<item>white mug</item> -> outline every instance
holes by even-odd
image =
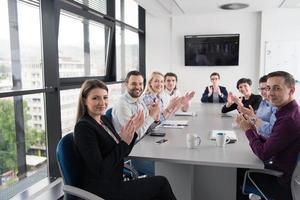
[[[186,137],[186,142],[187,148],[189,148],[190,149],[195,148],[199,146],[201,142],[200,136],[199,136],[196,134],[187,134]]]
[[[216,134],[216,145],[219,147],[226,147],[224,146],[230,142],[230,140],[229,136],[228,136],[224,133],[223,133],[220,132]]]

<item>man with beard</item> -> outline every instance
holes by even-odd
[[[145,117],[145,121],[143,125],[137,130],[138,137],[141,138],[145,134],[147,130],[155,121],[159,119],[160,109],[159,102],[154,102],[148,107],[144,104],[140,98],[143,92],[144,88],[144,79],[141,73],[137,71],[130,71],[127,75],[125,80],[125,84],[128,90],[122,95],[113,108],[112,112],[112,116],[113,124],[118,133],[121,128],[134,114],[138,113],[139,110],[143,110]]]
[[[130,71],[127,75],[125,80],[125,84],[127,88],[127,90],[119,99],[114,106],[112,112],[112,119],[114,127],[118,133],[121,129],[121,127],[125,125],[128,120],[140,110],[144,110],[144,118],[145,116],[144,124],[138,129],[136,131],[138,135],[138,139],[141,139],[147,131],[151,125],[155,125],[155,121],[158,121],[160,116],[160,105],[158,101],[152,103],[147,107],[140,98],[143,92],[144,88],[144,79],[141,73],[137,71]],[[154,161],[139,160],[133,159],[131,161],[134,168],[138,171],[140,175],[143,174],[150,176],[154,175]]]

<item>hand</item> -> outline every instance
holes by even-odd
[[[239,97],[233,96],[232,99],[235,104],[237,104],[237,106],[239,106],[243,107],[242,98],[243,97]]]
[[[149,114],[155,121],[159,121],[160,117],[160,111],[161,113],[160,106],[160,102],[156,100],[148,106]]]
[[[232,92],[229,92],[228,95],[227,99],[227,103],[231,104],[230,105],[234,103],[233,100],[234,96]]]
[[[137,129],[141,127],[144,123],[145,118],[144,113],[143,109],[142,111],[141,109],[140,112],[139,110],[137,114],[136,112],[136,114],[132,119],[134,124],[136,128]]]
[[[219,95],[221,95],[222,94],[219,86],[215,86],[217,87],[214,87],[214,92],[218,94]]]
[[[211,86],[207,86],[208,90],[208,96],[211,96],[213,91]]]
[[[251,122],[249,116],[245,115],[241,115],[243,114],[239,115],[238,116],[236,120],[237,123],[240,128],[244,131],[251,130],[249,129],[254,130],[255,130],[255,128]]]
[[[240,106],[240,104],[237,108],[239,112],[246,115],[250,117],[255,117],[255,113],[254,110],[250,104],[249,108],[247,108],[243,106]]]
[[[183,106],[187,105],[192,98],[194,97],[195,93],[195,91],[190,91],[192,92],[187,92],[183,97],[181,103]]]
[[[133,116],[121,129],[121,131],[120,136],[123,141],[129,145],[132,141],[136,128],[134,124],[133,119],[136,116]]]
[[[171,114],[170,115],[175,112],[180,108],[181,108],[182,104],[182,103],[184,100],[184,96],[180,97],[176,97],[172,99],[171,100],[168,106],[165,110],[167,112],[169,113],[167,114]]]

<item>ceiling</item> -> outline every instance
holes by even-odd
[[[300,8],[300,0],[135,0],[138,4],[145,8],[148,13],[154,16],[172,16],[188,14],[189,15],[193,15],[209,13],[222,12],[256,12],[276,8]],[[234,11],[223,10],[219,9],[219,6],[228,3],[245,3],[250,5],[248,8],[240,10]]]

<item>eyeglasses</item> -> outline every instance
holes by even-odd
[[[281,89],[283,89],[278,86],[270,87],[269,86],[265,88],[268,92],[273,91],[273,92],[277,92],[281,90]]]
[[[262,91],[265,90],[267,91],[267,87],[260,87],[262,88],[257,88]]]

